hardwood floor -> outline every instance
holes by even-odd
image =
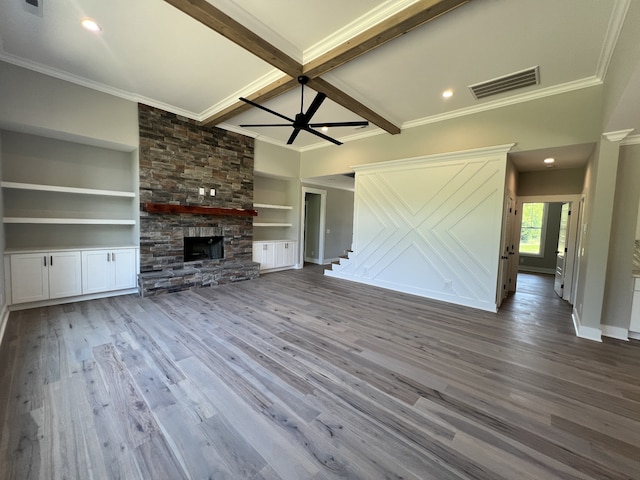
[[[357,479],[640,479],[640,342],[605,341],[600,344],[574,337],[569,306],[553,295],[548,277],[522,274],[517,295],[507,299],[498,315],[445,304],[324,276],[315,267],[264,275],[258,280],[150,298],[124,296],[12,313],[0,351],[0,479]]]

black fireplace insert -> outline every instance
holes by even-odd
[[[220,236],[215,236],[211,237],[184,237],[184,262],[212,259],[224,259],[224,251],[223,247],[224,241],[224,237]]]

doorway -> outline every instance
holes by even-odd
[[[311,263],[320,265],[324,263],[324,249],[325,239],[324,235],[326,216],[326,190],[302,186],[301,224],[302,226],[301,232],[300,245],[300,265],[304,265],[304,263]]]
[[[573,305],[575,294],[574,284],[577,279],[578,253],[578,234],[582,212],[581,195],[549,195],[545,196],[537,196],[517,197],[517,211],[521,213],[516,216],[515,232],[521,232],[523,224],[523,204],[538,204],[542,203],[546,205],[555,204],[558,208],[558,218],[559,228],[556,234],[559,248],[563,248],[561,253],[554,243],[553,251],[547,252],[554,262],[547,272],[537,272],[541,273],[547,273],[554,278],[554,282],[556,294],[562,299]],[[514,252],[517,264],[521,265],[520,247]],[[535,269],[527,268],[535,273]],[[561,223],[563,216],[565,224]]]

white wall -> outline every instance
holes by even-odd
[[[491,311],[496,311],[496,285],[499,260],[502,213],[506,176],[506,154],[510,146],[468,151],[356,167],[354,226],[354,251],[349,260],[327,274],[342,278]]]

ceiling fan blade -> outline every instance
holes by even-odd
[[[326,126],[327,127],[349,127],[366,126],[370,125],[368,121],[350,121],[348,122],[335,122],[317,123],[307,125],[313,128],[318,128]]]
[[[290,127],[293,125],[291,124],[241,124],[240,127]]]
[[[288,145],[292,144],[295,139],[299,133],[300,131],[300,129],[299,128],[295,128],[292,133],[287,142]]]
[[[318,92],[312,103],[307,110],[305,116],[306,124],[310,121],[312,117],[317,111],[323,102],[326,98],[326,96],[324,93]]]
[[[302,129],[304,130],[323,139],[328,141],[337,145],[342,145],[342,143],[335,139],[319,132],[311,128],[307,127],[306,127]]]
[[[263,110],[279,117],[288,121],[292,123],[294,122],[294,120],[261,105],[257,103],[242,97],[238,99]]]

